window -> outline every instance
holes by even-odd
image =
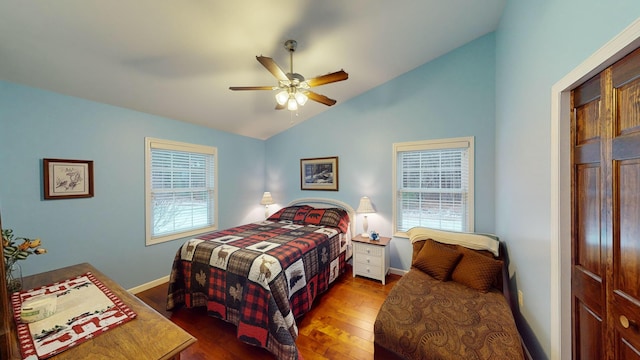
[[[394,169],[393,187],[394,187],[393,229],[395,236],[406,236],[405,232],[416,225],[439,229],[458,231],[473,231],[473,161],[474,137],[465,137],[439,140],[398,143],[393,145]]]
[[[217,161],[217,149],[213,147],[203,146],[158,139],[145,138],[145,178],[146,222],[146,244],[150,245],[209,231],[216,229],[217,225],[216,217],[217,199],[216,185],[217,181],[216,165]]]

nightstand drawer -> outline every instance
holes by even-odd
[[[382,257],[384,248],[385,247],[373,245],[367,245],[358,243],[354,243],[355,252],[359,254],[368,255],[378,257]]]
[[[369,265],[376,266],[380,267],[383,261],[382,257],[381,256],[377,256],[359,255],[358,257],[357,255],[355,262],[357,263]]]
[[[378,278],[382,275],[382,269],[380,265],[371,265],[360,263],[359,262],[354,264],[354,273],[356,274]]]

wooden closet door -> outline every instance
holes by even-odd
[[[615,359],[640,359],[640,177],[640,50],[637,50],[612,66],[611,71],[612,94],[606,94],[611,100],[612,127],[611,160],[607,162],[611,166],[612,218],[612,236],[608,269],[607,285],[608,331],[612,333]]]
[[[574,110],[572,121],[573,166],[572,181],[572,295],[573,359],[629,359],[640,360],[640,230],[640,50],[637,50],[574,90],[572,98]]]
[[[574,359],[603,359],[604,340],[605,306],[605,254],[606,246],[602,242],[606,237],[602,223],[607,214],[603,207],[603,171],[601,167],[601,149],[602,145],[601,132],[602,125],[601,116],[601,76],[597,76],[574,90],[572,98],[574,110],[571,129],[573,167],[572,200],[572,316],[573,330],[572,334]]]

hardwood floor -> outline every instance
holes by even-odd
[[[296,342],[304,360],[325,359],[351,359],[358,360],[373,359],[373,325],[378,311],[388,293],[401,276],[388,274],[386,286],[377,281],[360,277],[353,278],[350,267],[332,286],[328,292],[317,298],[311,311],[298,320],[299,336]],[[182,353],[181,360],[226,359],[276,359],[273,355],[263,349],[243,343],[236,339],[236,330],[234,326],[219,319],[207,316],[205,309],[180,309],[172,313],[165,310],[168,283],[136,294],[140,299],[184,329],[199,340]]]

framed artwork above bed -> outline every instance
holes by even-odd
[[[301,190],[315,190],[338,191],[339,187],[338,176],[338,157],[325,157],[321,158],[308,158],[300,160],[300,174]]]

